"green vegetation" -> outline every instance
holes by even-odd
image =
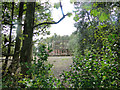
[[[64,76],[63,83],[67,83],[69,86],[67,87],[84,88],[118,88],[120,85],[120,77],[119,79],[120,73],[119,74],[120,68],[120,52],[119,54],[120,47],[119,49],[120,42],[119,40],[120,36],[119,32],[120,28],[119,23],[118,25],[120,18],[120,14],[118,13],[116,13],[116,15],[117,19],[113,20],[113,16],[108,12],[114,8],[115,7],[109,7],[113,4],[111,3],[82,3],[82,5],[80,5],[76,6],[76,15],[74,19],[75,19],[76,23],[75,25],[77,28],[76,34],[73,34],[77,37],[76,44],[77,42],[76,47],[72,47],[73,50],[75,50],[75,57],[73,63],[72,67],[71,65],[72,70],[68,72],[64,72],[62,75],[63,78]],[[88,10],[90,10],[91,11],[86,11],[86,9],[82,8],[80,11],[80,8],[83,4],[87,5],[92,4],[92,8]],[[87,18],[86,20],[85,18],[87,14],[89,14]],[[119,4],[120,6],[120,3],[114,3],[114,5]],[[120,9],[116,7],[116,11]],[[71,40],[71,42],[76,42],[73,40]],[[77,17],[81,16],[80,17],[80,18]],[[113,22],[115,21],[116,23]]]
[[[49,34],[46,28],[50,27],[50,24],[57,24],[63,19],[67,16],[71,16],[71,12],[64,15],[61,3],[54,4],[56,9],[60,8],[63,16],[58,22],[52,21],[50,8],[51,6],[49,2],[40,3],[34,2],[21,2],[17,3],[13,2],[3,2],[2,5],[3,6],[2,11],[2,17],[3,19],[2,24],[3,24],[2,35],[3,42],[1,46],[3,49],[2,53],[5,58],[2,68],[2,79],[3,85],[2,83],[3,88],[98,88],[96,89],[103,88],[111,88],[115,89],[120,87],[120,11],[120,2],[82,2],[74,4],[75,8],[74,14],[75,14],[74,18],[75,23],[76,31],[69,36],[63,36],[55,35],[49,38],[41,40],[37,40],[33,41],[32,38],[38,35],[45,34]],[[52,65],[47,63],[48,57],[48,53],[52,51],[50,46],[52,41],[58,40],[69,40],[69,49],[72,53],[74,58],[73,59],[73,64],[70,66],[71,70],[69,71],[65,71],[60,75],[60,79],[54,77],[51,72]],[[13,57],[12,61],[9,66],[9,57],[11,56]],[[11,32],[15,29],[17,33],[16,39],[15,36],[16,35]],[[18,25],[16,29],[15,27],[16,21]],[[37,43],[37,46],[32,44]],[[62,61],[66,61],[63,58]],[[24,26],[23,23],[21,23],[24,22]]]

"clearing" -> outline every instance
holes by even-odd
[[[73,56],[54,56],[52,57],[48,57],[48,62],[51,64],[53,64],[53,66],[51,70],[56,78],[59,78],[59,74],[60,74],[64,71],[62,70],[66,71],[69,71],[70,69],[70,64],[71,66],[73,62],[72,57]]]

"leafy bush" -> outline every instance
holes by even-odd
[[[78,88],[116,88],[120,87],[120,70],[119,47],[120,46],[118,42],[120,37],[119,35],[114,32],[116,31],[112,32],[110,33],[112,34],[108,34],[109,32],[105,34],[101,34],[102,38],[101,38],[103,46],[102,48],[96,48],[96,44],[93,44],[93,47],[91,47],[91,50],[85,50],[85,54],[83,57],[82,55],[78,57],[77,55],[73,60],[73,65],[71,67],[71,71],[67,72],[65,72],[61,75],[63,78],[63,85],[67,84],[69,86],[67,87]],[[98,39],[97,37],[95,42],[97,43],[99,38]],[[101,33],[103,32],[99,32],[99,34]]]
[[[53,77],[50,69],[51,69],[53,65],[49,64],[45,64],[47,60],[48,56],[48,53],[46,52],[46,48],[45,44],[41,44],[39,47],[39,52],[35,54],[37,56],[34,56],[34,60],[33,60],[31,65],[30,65],[26,63],[29,69],[27,72],[28,75],[25,75],[25,76],[21,74],[11,76],[7,76],[3,78],[3,88],[19,88],[17,87],[24,88],[29,88],[27,87],[32,88],[54,88],[58,86],[60,82],[60,81]],[[29,77],[30,76],[32,77]]]
[[[35,57],[34,55],[34,59],[32,65],[28,66],[29,69],[27,73],[28,73],[29,76],[31,73],[31,78],[27,78],[27,77],[17,82],[20,83],[24,84],[27,89],[27,87],[34,88],[51,88],[55,87],[54,83],[56,79],[52,76],[51,72],[50,68],[51,69],[53,65],[49,64],[45,64],[47,60],[48,56],[48,54],[46,50],[46,45],[41,43],[38,48],[38,54],[37,52]]]
[[[118,63],[113,61],[112,60],[109,64],[109,60],[106,60],[102,59],[102,60],[95,58],[100,55],[91,54],[89,54],[84,57],[82,55],[79,59],[78,57],[74,58],[74,64],[75,65],[71,66],[72,70],[68,72],[65,72],[61,75],[65,78],[63,79],[64,83],[68,82],[66,83],[71,86],[68,87],[83,88],[102,88],[100,87],[105,88],[117,88],[120,82],[118,68],[119,70],[118,65]]]

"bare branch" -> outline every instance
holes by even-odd
[[[36,34],[39,33],[43,31],[43,29],[45,29],[47,25],[46,25],[39,31],[32,34]]]
[[[65,18],[65,16],[69,15],[68,14],[64,15],[61,3],[60,1],[60,6],[63,17],[59,20],[57,22],[53,21],[49,22],[45,22],[38,24],[33,27],[34,28],[41,25],[46,24],[57,24]]]
[[[60,1],[60,6],[63,17],[64,15],[61,2]]]

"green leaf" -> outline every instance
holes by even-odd
[[[100,16],[99,19],[101,22],[102,22],[108,19],[108,15],[107,14],[103,12]]]
[[[24,37],[19,37],[20,40],[24,40]]]
[[[55,3],[54,6],[54,8],[58,9],[60,7],[60,3]]]
[[[76,17],[72,18],[77,22],[79,20],[79,16],[77,15],[74,16]]]
[[[96,10],[97,9],[92,9],[94,10],[91,10],[91,14],[94,16],[97,16],[101,13]]]
[[[107,77],[105,76],[103,76],[103,80],[106,80]]]
[[[76,0],[70,0],[70,3],[72,3],[76,2]]]
[[[117,34],[113,34],[112,37],[115,39],[117,36]]]
[[[47,35],[50,35],[50,31],[47,31]]]
[[[28,37],[28,34],[24,34],[23,36]]]
[[[68,17],[72,16],[72,13],[67,13]]]
[[[94,2],[93,7],[97,7],[98,5],[99,4],[95,3]]]
[[[85,5],[81,8],[88,10],[87,11],[91,9],[92,7],[92,6],[90,3]]]

